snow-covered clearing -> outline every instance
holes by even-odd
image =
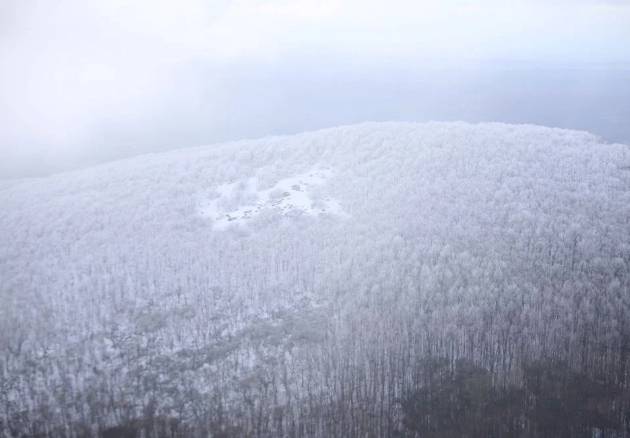
[[[247,221],[266,213],[277,214],[283,216],[295,216],[304,215],[315,216],[326,214],[342,217],[346,216],[339,202],[327,195],[324,189],[327,182],[333,174],[333,170],[329,168],[315,168],[310,171],[299,175],[282,179],[269,188],[261,190],[258,178],[254,177],[220,185],[216,189],[215,198],[200,208],[201,214],[213,220],[213,227],[217,230],[224,230],[233,225],[245,225]]]

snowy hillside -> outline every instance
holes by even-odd
[[[557,357],[583,372],[626,377],[626,349],[620,347],[630,331],[630,147],[607,143],[587,133],[530,126],[451,123],[370,123],[284,137],[228,143],[135,158],[70,173],[0,185],[0,436],[82,427],[93,432],[151,415],[210,430],[234,431],[234,436],[359,436],[364,429],[384,437],[404,424],[396,401],[414,385],[413,363],[425,357],[467,358],[515,385],[522,381],[521,360]],[[359,420],[363,429],[335,429]],[[346,407],[348,399],[366,400],[363,405]]]

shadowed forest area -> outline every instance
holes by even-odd
[[[396,373],[392,363],[402,364],[402,358],[384,358],[390,364],[372,374],[373,382],[346,375],[348,382],[338,382],[346,390],[337,395],[317,392],[306,397],[295,406],[277,405],[278,381],[266,381],[263,375],[242,388],[244,410],[235,418],[221,404],[219,393],[214,401],[190,399],[198,415],[192,422],[156,413],[155,390],[142,407],[142,416],[121,417],[120,425],[97,429],[85,424],[67,424],[66,428],[50,429],[29,434],[10,434],[6,436],[64,436],[116,438],[170,438],[194,436],[230,437],[321,436],[463,438],[523,437],[540,438],[622,438],[630,435],[630,393],[622,381],[601,376],[591,376],[573,369],[559,359],[541,360],[520,364],[520,383],[512,383],[467,359],[427,358],[411,365],[407,387],[400,387],[399,398],[390,394],[392,382],[407,380]],[[106,412],[112,408],[124,413],[124,407],[108,406],[87,406],[93,412]],[[84,397],[88,404],[106,400],[103,393]],[[15,426],[21,421],[14,418]]]

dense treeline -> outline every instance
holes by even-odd
[[[617,285],[588,294],[589,312],[576,292],[535,293],[504,295],[501,287],[481,303],[456,304],[469,296],[455,290],[466,270],[461,264],[458,278],[441,278],[439,265],[423,271],[408,289],[348,295],[344,307],[309,302],[306,298],[293,308],[280,310],[225,337],[221,328],[229,325],[232,312],[195,317],[205,306],[200,296],[194,310],[171,303],[142,309],[137,316],[138,330],[121,331],[113,326],[110,332],[94,335],[60,353],[30,354],[13,348],[5,358],[2,383],[3,421],[7,436],[47,434],[57,436],[121,432],[120,427],[154,436],[204,436],[210,433],[231,436],[412,436],[456,437],[513,436],[533,437],[628,436],[629,403],[627,318],[628,262],[622,270],[610,271],[609,282]],[[198,334],[190,348],[169,350],[179,330]],[[167,325],[162,318],[178,318],[178,323]],[[424,278],[430,270],[436,278]]]
[[[0,240],[0,436],[92,436],[415,437],[629,437],[630,252],[630,151],[623,145],[606,145],[586,134],[530,127],[396,124],[351,127],[283,139],[241,143],[114,164],[45,181],[29,181],[1,190]],[[220,184],[257,175],[263,188],[321,163],[336,170],[321,194],[336,199],[348,217],[279,217],[269,212],[247,225],[217,232],[197,210]]]

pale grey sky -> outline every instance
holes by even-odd
[[[471,87],[483,86],[479,69],[528,68],[528,82],[536,69],[578,68],[623,71],[630,63],[630,1],[561,0],[495,0],[477,1],[455,0],[213,0],[98,0],[0,0],[0,177],[40,174],[149,151],[235,138],[287,132],[361,120],[370,116],[376,119],[461,117],[484,119],[498,113],[489,101],[520,93],[518,77],[507,80],[505,91],[480,88],[476,101]],[[434,102],[433,106],[482,105],[484,112],[430,111],[425,102]],[[603,84],[591,82],[564,92],[577,101],[582,89],[600,89]],[[370,110],[346,105],[358,96],[365,100]],[[416,107],[400,91],[401,86],[425,107]],[[443,96],[435,95],[431,83],[443,88]],[[613,109],[607,117],[626,117]],[[593,82],[606,79],[588,76]]]

